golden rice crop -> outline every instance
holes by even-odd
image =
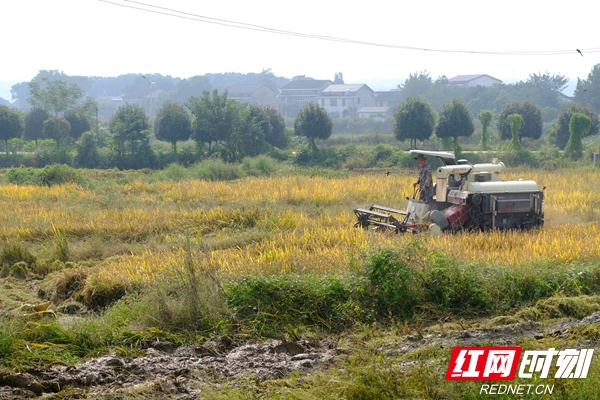
[[[367,247],[399,247],[415,238],[411,235],[376,234],[354,229],[353,208],[375,203],[403,209],[414,179],[414,170],[390,175],[358,175],[336,179],[302,176],[247,178],[228,182],[188,181],[152,183],[141,181],[99,189],[87,189],[72,185],[47,187],[0,186],[0,203],[5,211],[0,216],[0,235],[6,240],[43,240],[51,236],[53,227],[64,230],[69,238],[103,237],[126,241],[154,240],[146,249],[104,261],[90,275],[89,284],[128,283],[132,285],[146,285],[165,275],[172,274],[183,266],[185,257],[191,254],[198,264],[229,278],[252,273],[310,272],[319,274],[347,273],[349,260]],[[532,179],[548,187],[545,203],[546,225],[543,229],[526,232],[493,232],[421,237],[425,248],[440,250],[465,262],[494,263],[517,266],[541,260],[559,263],[600,259],[600,171],[551,171],[534,170],[530,171],[511,171],[504,179]],[[185,237],[202,243],[191,249],[184,250]]]

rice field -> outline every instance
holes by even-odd
[[[121,243],[128,250],[87,261],[91,267],[86,284],[93,286],[142,286],[176,273],[188,259],[226,279],[252,274],[273,274],[289,272],[320,274],[344,274],[349,272],[355,259],[371,247],[399,247],[415,238],[411,235],[394,235],[365,232],[353,228],[354,220],[353,208],[375,203],[403,209],[416,171],[397,171],[391,175],[354,175],[344,178],[293,176],[243,179],[225,182],[190,180],[175,182],[150,182],[143,180],[122,184],[106,181],[93,188],[66,185],[51,187],[0,185],[0,235],[5,242],[17,241],[47,248],[57,229],[66,233],[68,241],[85,247],[88,243],[112,244]],[[596,170],[563,170],[553,171],[531,170],[514,170],[503,175],[503,179],[532,179],[547,188],[544,206],[546,223],[543,229],[527,232],[497,232],[436,236],[424,235],[419,239],[426,248],[442,250],[450,256],[471,263],[510,265],[516,268],[540,261],[561,263],[600,260],[600,172]],[[73,262],[83,261],[73,255]]]

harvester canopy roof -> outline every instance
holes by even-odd
[[[442,162],[446,165],[456,165],[455,156],[453,153],[447,152],[436,151],[416,150],[410,150],[409,152],[413,154],[421,154],[425,156],[436,157],[440,158]]]

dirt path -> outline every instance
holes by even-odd
[[[307,374],[319,369],[326,368],[352,352],[351,348],[341,349],[336,339],[326,339],[312,345],[305,341],[283,343],[275,341],[266,341],[258,343],[234,343],[229,337],[222,337],[199,345],[185,345],[175,348],[170,342],[156,342],[146,349],[145,356],[137,358],[123,358],[111,355],[90,359],[83,363],[71,366],[52,366],[44,370],[33,370],[9,376],[0,376],[0,399],[27,399],[53,393],[91,399],[106,396],[136,392],[153,393],[158,397],[176,399],[195,399],[203,396],[200,388],[212,385],[228,384],[232,386],[244,379],[259,381],[285,377],[294,373]],[[600,311],[580,320],[570,320],[549,324],[523,323],[501,326],[489,329],[474,329],[432,334],[406,336],[391,343],[382,345],[378,350],[384,355],[394,355],[431,347],[476,346],[482,343],[492,343],[496,345],[515,345],[526,339],[537,339],[567,335],[572,328],[600,322]]]

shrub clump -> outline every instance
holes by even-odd
[[[12,168],[7,171],[5,178],[7,182],[19,185],[43,185],[50,186],[68,183],[74,183],[83,186],[87,186],[91,183],[89,179],[82,175],[80,171],[65,164],[53,164],[48,165],[41,169],[35,169],[31,167],[22,167]]]
[[[362,306],[369,303],[361,300],[362,283],[354,277],[299,275],[268,276],[250,276],[224,284],[224,291],[228,300],[228,305],[235,318],[248,324],[255,333],[266,336],[276,335],[278,328],[293,325],[315,326],[335,331],[358,321],[362,321],[369,318],[369,311]]]

